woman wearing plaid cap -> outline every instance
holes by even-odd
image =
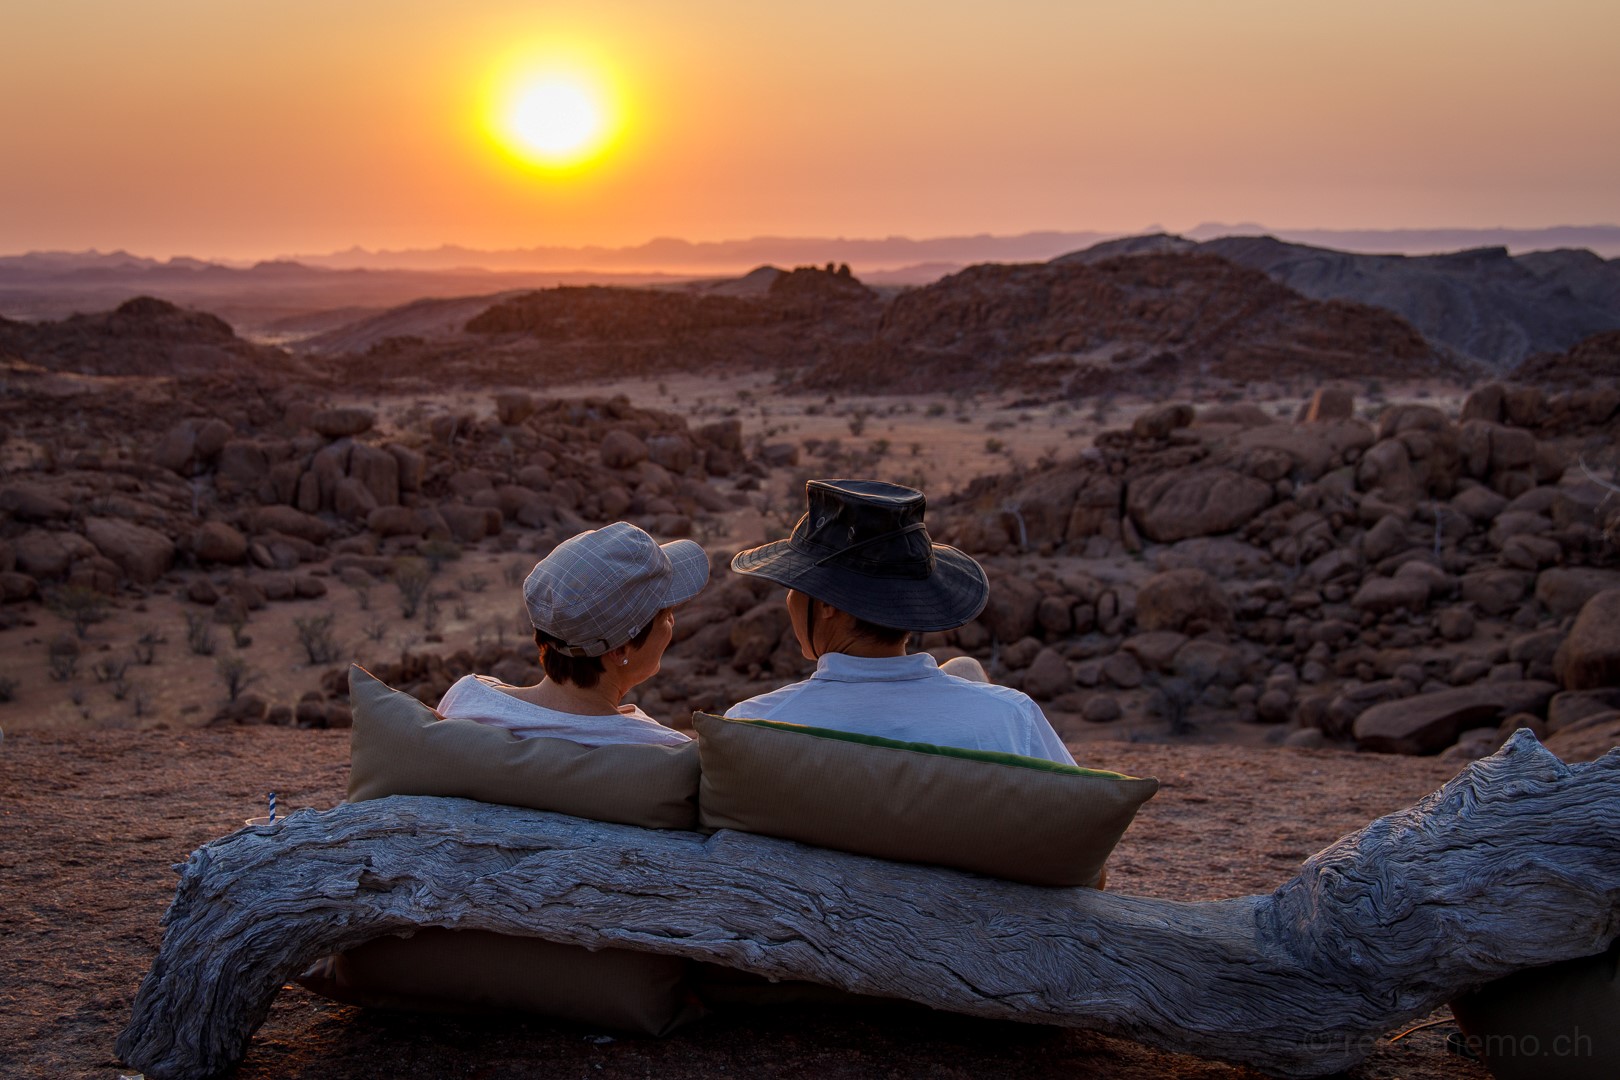
[[[675,606],[696,596],[708,581],[709,561],[701,546],[687,539],[661,545],[635,525],[621,522],[571,537],[536,564],[525,582],[524,595],[545,677],[537,684],[517,688],[484,675],[469,675],[456,682],[442,698],[437,712],[445,718],[469,719],[510,730],[515,736],[564,738],[588,746],[622,743],[680,744],[689,737],[664,726],[635,706],[621,703],[628,691],[656,674],[672,636]]]

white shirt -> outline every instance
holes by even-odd
[[[508,730],[520,738],[543,737],[564,739],[588,746],[630,743],[679,745],[690,741],[687,735],[662,725],[634,705],[621,705],[617,715],[588,715],[563,712],[524,701],[498,688],[504,685],[489,676],[469,675],[459,679],[443,696],[436,711],[446,719],[467,719]]]
[[[1026,695],[1010,688],[966,680],[941,671],[931,654],[919,653],[897,657],[865,658],[830,652],[821,656],[811,678],[741,702],[727,711],[727,717],[774,720],[907,741],[1019,754],[1071,765],[1074,760],[1036,703]]]

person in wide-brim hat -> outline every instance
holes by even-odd
[[[989,588],[986,574],[976,560],[958,549],[932,541],[924,523],[925,495],[916,489],[874,480],[812,480],[807,483],[807,509],[789,538],[741,552],[732,559],[733,571],[770,580],[827,603],[873,625],[916,632],[952,630],[974,619],[988,602]]]
[[[806,510],[788,538],[740,552],[732,559],[732,570],[787,586],[787,613],[803,655],[818,665],[810,679],[737,703],[726,715],[826,727],[908,741],[1017,753],[1072,764],[1073,760],[1037,705],[1021,692],[989,683],[980,664],[967,656],[939,666],[928,653],[907,654],[912,633],[952,630],[976,618],[989,600],[989,582],[983,569],[971,556],[951,546],[933,542],[924,523],[925,495],[916,489],[875,480],[831,479],[806,483]]]

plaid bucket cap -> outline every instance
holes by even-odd
[[[709,576],[709,561],[701,546],[692,540],[678,540],[661,545],[639,527],[623,521],[570,537],[534,566],[524,585],[525,604],[533,627],[565,643],[558,650],[575,657],[597,657],[632,640],[659,611],[691,599],[702,590]]]
[[[949,630],[966,624],[982,611],[990,595],[986,573],[974,558],[953,547],[932,542],[924,523],[925,495],[916,489],[875,480],[833,479],[809,481],[806,486],[807,511],[799,520],[790,537],[738,553],[730,563],[735,572],[758,576],[792,588],[876,625],[920,632]]]

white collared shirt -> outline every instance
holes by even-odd
[[[687,735],[664,726],[634,705],[622,705],[617,715],[589,715],[566,713],[524,701],[500,689],[503,684],[488,676],[468,675],[459,680],[442,696],[437,712],[446,719],[468,719],[492,726],[504,728],[521,738],[540,737],[564,739],[587,746],[633,743],[679,745],[690,741]]]
[[[896,657],[866,658],[830,652],[821,656],[812,677],[739,703],[727,711],[726,717],[774,720],[913,742],[1014,753],[1072,765],[1074,760],[1036,703],[1025,694],[1006,687],[969,681],[943,672],[927,652]]]

